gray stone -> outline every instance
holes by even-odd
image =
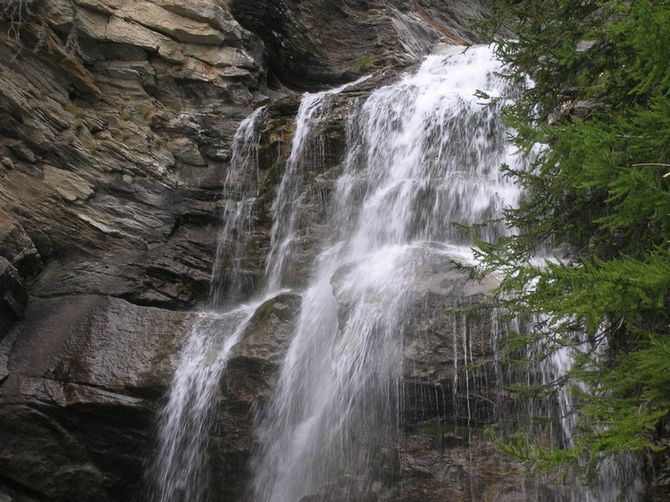
[[[0,375],[7,375],[0,383],[0,436],[0,472],[20,494],[34,494],[54,500],[124,500],[139,489],[147,456],[152,443],[153,422],[157,406],[169,383],[177,363],[181,344],[189,334],[194,315],[132,305],[124,300],[95,296],[32,299],[28,308],[26,320],[16,326],[10,335],[0,342]]]
[[[288,348],[300,310],[301,296],[291,293],[284,293],[267,301],[258,308],[242,338],[231,354],[226,371],[222,378],[216,404],[216,417],[210,438],[209,455],[214,461],[210,462],[210,491],[217,500],[246,500],[249,477],[248,467],[251,454],[255,446],[252,416],[261,410],[269,397],[277,378],[281,362]]]
[[[181,15],[150,2],[140,1],[125,2],[114,12],[115,16],[143,25],[152,30],[163,34],[179,42],[212,45],[219,45],[225,42],[225,36],[218,30],[205,23]]]
[[[226,41],[234,45],[245,37],[244,31],[234,19],[231,14],[225,1],[203,0],[194,0],[187,2],[183,2],[179,0],[151,0],[155,3],[167,10],[188,18],[207,23],[221,32],[225,36]]]
[[[468,22],[486,15],[487,2],[463,0],[357,0],[300,2],[296,0],[141,0],[43,0],[43,19],[29,19],[21,33],[24,50],[17,53],[9,30],[0,29],[0,250],[2,296],[0,332],[10,330],[0,341],[0,500],[125,500],[142,497],[141,477],[154,440],[155,420],[195,315],[183,312],[207,298],[220,214],[230,201],[220,199],[235,129],[256,105],[270,104],[259,147],[259,166],[245,182],[259,189],[244,267],[250,296],[262,275],[271,235],[270,204],[290,150],[299,95],[290,89],[316,89],[372,72],[371,79],[332,98],[329,114],[313,128],[323,141],[323,162],[304,163],[294,252],[287,268],[286,283],[299,289],[308,277],[315,250],[327,239],[323,199],[330,195],[344,155],[346,119],[371,90],[395,78],[399,70],[420,60],[438,42],[449,45],[475,41]],[[407,308],[404,353],[404,439],[396,449],[382,452],[383,468],[371,484],[351,474],[346,482],[362,500],[523,500],[524,495],[552,501],[553,492],[542,483],[524,487],[518,467],[499,456],[481,430],[502,414],[514,415],[492,383],[496,365],[493,334],[505,330],[486,294],[494,282],[474,283],[435,249],[424,249],[417,257],[417,286]],[[263,304],[233,353],[214,404],[217,411],[209,445],[212,492],[217,500],[246,500],[249,455],[255,446],[253,416],[269,398],[300,310],[301,296],[288,292]],[[336,484],[305,500],[347,500]],[[343,321],[349,304],[334,279]],[[577,103],[565,113],[589,113],[590,104]],[[663,495],[665,478],[659,477],[656,489]],[[26,290],[32,297],[25,312]]]
[[[37,494],[50,500],[110,500],[103,490],[104,476],[93,464],[87,452],[72,435],[56,421],[40,411],[23,406],[5,406],[0,409],[0,468],[4,479],[25,488],[30,494]]]
[[[307,88],[346,80],[380,67],[405,65],[417,61],[430,50],[433,44],[441,40],[461,44],[475,42],[476,38],[468,27],[469,20],[482,18],[487,12],[487,4],[483,1],[438,2],[362,0],[346,0],[339,2],[324,0],[301,2],[293,0],[231,0],[231,11],[244,27],[258,34],[264,41],[268,50],[270,67],[282,80],[292,85]]]
[[[203,159],[196,144],[194,144],[189,138],[184,137],[180,138],[176,138],[167,144],[167,148],[174,156],[177,160],[195,166],[206,166],[207,164]]]

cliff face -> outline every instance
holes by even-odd
[[[206,300],[222,210],[222,186],[230,160],[232,139],[239,122],[261,103],[270,105],[261,143],[260,183],[266,193],[255,214],[255,246],[246,263],[251,285],[263,268],[271,230],[267,218],[271,196],[288,153],[299,90],[318,89],[376,71],[371,80],[338,97],[321,131],[327,142],[325,163],[308,176],[300,220],[301,256],[296,257],[291,274],[299,286],[319,236],[320,198],[330,190],[328,171],[342,163],[345,119],[351,103],[425,55],[435,43],[472,41],[468,21],[485,15],[484,2],[346,0],[342,2],[286,0],[196,0],[192,1],[44,0],[30,2],[21,19],[3,20],[0,27],[0,495],[13,500],[126,500],[145,497],[142,476],[153,445],[155,417],[196,314],[188,311]],[[273,302],[266,317],[255,322],[231,360],[227,387],[220,397],[220,419],[210,445],[224,461],[212,476],[222,497],[242,498],[246,462],[253,443],[249,413],[266,399],[300,300],[289,295]],[[415,372],[407,375],[414,391],[429,394],[448,379],[449,354],[438,362],[418,335],[407,350]],[[431,437],[419,434],[408,442],[401,466],[419,480],[426,478],[421,462],[429,462]],[[455,305],[447,292],[434,300],[433,313]],[[422,326],[438,338],[447,325],[432,329]],[[419,417],[430,418],[432,411],[412,410]],[[482,358],[488,356],[482,340]]]
[[[20,27],[21,47],[17,47],[7,24],[2,29],[1,103],[2,219],[3,238],[1,252],[28,280],[40,274],[29,290],[36,296],[98,294],[122,297],[139,304],[184,307],[205,296],[218,217],[222,173],[229,157],[229,143],[238,122],[250,111],[262,79],[262,42],[241,28],[225,7],[212,2],[196,2],[180,8],[177,2],[74,2],[66,1],[36,4],[36,14]]]
[[[282,81],[299,88],[304,88],[350,80],[374,67],[401,66],[415,61],[430,51],[433,44],[439,41],[461,44],[474,39],[466,21],[483,17],[486,11],[481,2],[457,2],[388,0],[346,0],[339,2],[320,0],[309,2],[278,0],[232,0],[230,9],[243,26],[258,34],[266,43],[268,50],[268,67]]]
[[[266,84],[290,94],[284,85],[312,88],[340,82],[380,68],[396,68],[419,60],[438,41],[470,39],[462,18],[482,16],[483,7],[424,1],[435,9],[407,2],[317,2],[257,1],[228,3],[222,0],[132,2],[59,0],[30,2],[32,12],[21,25],[3,23],[0,65],[0,143],[1,169],[0,255],[9,261],[36,296],[95,294],[118,296],[138,304],[178,308],[190,306],[206,297],[216,231],[221,210],[221,185],[230,156],[230,143],[238,122],[255,107],[278,94]],[[20,316],[20,307],[5,308],[9,315]]]

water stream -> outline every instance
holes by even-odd
[[[258,126],[265,110],[261,107],[241,123],[234,138],[231,163],[224,185],[224,194],[236,197],[236,201],[224,210],[224,222],[219,233],[215,262],[211,278],[208,310],[202,313],[194,325],[191,334],[181,352],[179,362],[170,387],[168,400],[159,417],[158,446],[149,469],[151,497],[157,502],[187,502],[203,500],[206,495],[207,480],[206,471],[208,434],[211,423],[212,401],[231,352],[242,336],[251,318],[263,299],[244,304],[219,312],[227,297],[236,297],[243,287],[244,275],[241,265],[245,245],[244,238],[250,226],[251,210],[257,189],[244,183],[249,170],[256,170],[257,163]],[[224,254],[227,258],[227,283],[222,282]]]
[[[168,400],[159,417],[158,447],[149,470],[152,498],[158,502],[192,502],[207,499],[207,450],[209,430],[212,423],[212,402],[232,351],[242,338],[257,309],[267,301],[283,292],[281,282],[283,267],[290,253],[296,221],[295,199],[299,196],[302,178],[298,166],[306,155],[312,160],[319,159],[320,146],[312,144],[311,126],[316,118],[327,109],[325,99],[364,79],[331,90],[304,95],[295,121],[296,130],[283,178],[272,206],[273,224],[271,235],[271,247],[266,266],[263,289],[249,303],[234,304],[249,288],[248,272],[243,267],[244,255],[249,249],[249,236],[252,226],[253,207],[258,196],[258,155],[259,129],[264,119],[265,107],[258,108],[240,124],[233,140],[231,162],[224,184],[224,196],[232,198],[226,204],[218,237],[216,255],[210,282],[208,310],[202,313],[180,355],[180,360],[171,384]]]
[[[221,228],[218,236],[216,253],[210,281],[209,304],[210,308],[217,308],[229,301],[233,301],[243,295],[244,291],[251,288],[250,282],[243,268],[244,255],[248,250],[252,224],[252,215],[254,204],[258,195],[258,144],[260,136],[259,129],[266,111],[266,107],[260,107],[241,122],[233,139],[231,161],[223,187],[224,196],[232,198],[224,209]],[[249,172],[254,173],[250,177]]]

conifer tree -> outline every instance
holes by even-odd
[[[497,39],[499,57],[508,64],[506,76],[522,88],[518,100],[507,108],[507,122],[517,131],[513,141],[529,157],[530,169],[521,171],[506,170],[526,192],[520,208],[507,211],[504,219],[519,233],[492,243],[480,242],[485,269],[505,272],[500,294],[511,314],[542,318],[526,336],[552,350],[567,346],[574,349],[577,363],[565,383],[586,382],[589,390],[579,395],[579,433],[570,452],[528,454],[526,460],[536,466],[550,467],[561,461],[578,463],[592,473],[601,458],[619,452],[660,451],[667,440],[670,386],[670,0],[504,0],[498,3],[491,22],[514,32],[514,37]],[[542,264],[537,264],[537,256],[553,255]]]

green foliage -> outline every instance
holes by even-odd
[[[357,57],[352,66],[352,70],[357,73],[360,73],[368,70],[374,67],[376,59],[373,53],[367,53]]]
[[[564,383],[587,382],[589,390],[578,395],[580,428],[572,450],[560,452],[509,442],[502,448],[536,467],[552,468],[565,463],[582,464],[591,475],[604,454],[660,449],[659,423],[667,419],[670,406],[670,189],[670,60],[670,0],[641,0],[633,2],[614,0],[506,0],[499,3],[487,29],[505,27],[515,32],[515,38],[497,40],[499,56],[509,65],[507,77],[522,88],[517,102],[506,110],[507,121],[517,132],[514,142],[529,157],[529,170],[507,172],[527,193],[519,208],[505,212],[506,224],[519,229],[519,234],[491,243],[480,243],[484,271],[505,271],[500,298],[514,315],[541,317],[532,333],[525,333],[526,340],[541,341],[548,352],[568,345],[578,354],[577,366]],[[540,266],[534,258],[548,250],[559,255]]]
[[[119,115],[122,120],[126,120],[127,121],[132,119],[132,115],[130,111],[127,109],[122,107],[119,112]]]
[[[137,108],[138,113],[142,116],[144,120],[147,120],[154,109],[153,106],[146,104],[139,104]]]
[[[84,117],[84,113],[82,109],[74,103],[70,101],[68,101],[64,106],[65,110],[69,113],[76,119],[81,119]]]

